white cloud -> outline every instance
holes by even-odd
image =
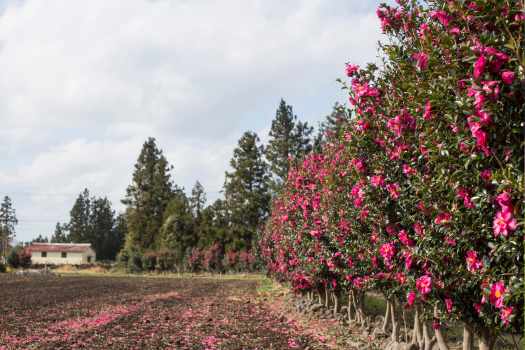
[[[20,216],[30,219],[49,218],[64,219],[76,193],[87,186],[97,194],[108,194],[114,203],[118,202],[130,180],[132,167],[142,143],[147,136],[155,136],[175,167],[176,182],[189,188],[197,178],[211,191],[218,192],[236,140],[245,129],[266,132],[280,97],[287,99],[301,118],[314,123],[328,113],[332,103],[343,98],[334,79],[343,75],[344,62],[350,60],[361,64],[375,59],[375,44],[379,37],[379,28],[374,12],[376,1],[243,1],[93,0],[89,1],[28,0],[12,3],[4,9],[0,22],[0,66],[5,67],[0,77],[0,152],[6,156],[0,159],[0,194],[12,194]],[[20,235],[23,240],[52,228],[51,224],[25,225],[21,219]],[[45,207],[52,197],[55,205]],[[19,193],[34,193],[36,197]]]

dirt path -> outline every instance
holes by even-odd
[[[271,307],[271,303],[257,292],[259,280],[249,279],[104,277],[72,277],[16,278],[0,276],[2,296],[0,307],[0,350],[11,349],[237,349],[329,349],[321,337],[307,331],[294,320],[284,317]]]

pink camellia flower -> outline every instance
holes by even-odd
[[[412,54],[412,58],[416,61],[416,66],[421,70],[425,70],[428,66],[428,58],[429,60],[428,54],[427,54],[424,52],[420,52]]]
[[[416,170],[407,164],[403,164],[402,166],[403,174],[407,176],[414,175],[416,174]]]
[[[512,198],[509,192],[508,191],[504,191],[497,196],[496,199],[497,204],[503,209],[507,208],[511,209],[512,207]]]
[[[459,147],[460,151],[466,154],[467,154],[471,153],[469,146],[464,142],[461,141],[459,144]]]
[[[404,254],[405,268],[407,271],[410,270],[413,263],[413,261],[412,254],[409,252],[405,252]]]
[[[432,118],[432,109],[431,102],[428,100],[426,101],[423,117],[424,120],[431,120]]]
[[[336,267],[336,266],[333,260],[332,259],[328,259],[326,262],[326,266],[328,267],[329,271],[334,271]]]
[[[385,229],[386,229],[386,232],[390,235],[394,235],[396,233],[396,229],[394,225],[390,224],[388,224]]]
[[[476,112],[476,116],[479,118],[480,122],[483,126],[487,126],[492,124],[492,118],[490,114],[484,110],[479,110],[477,111]]]
[[[430,28],[428,24],[427,23],[423,23],[419,26],[418,31],[418,36],[422,39],[425,37],[428,32],[430,32]]]
[[[288,342],[288,347],[291,349],[296,349],[300,348],[300,345],[293,339],[289,339]]]
[[[501,308],[500,314],[500,318],[505,326],[509,326],[508,325],[510,322],[510,318],[513,312],[513,307],[509,306],[510,307],[505,307]]]
[[[478,260],[477,252],[473,250],[469,250],[466,255],[467,269],[471,272],[475,272],[483,268],[483,264],[482,261]]]
[[[375,175],[373,176],[372,176],[370,181],[372,185],[372,186],[377,187],[383,187],[385,184],[385,180],[383,176],[381,175]]]
[[[394,244],[392,243],[385,243],[380,247],[379,251],[384,260],[386,265],[389,266],[391,263],[391,261],[395,254],[396,253]]]
[[[414,246],[414,241],[410,239],[406,230],[401,230],[400,232],[399,230],[398,237],[399,239],[405,246],[410,247]]]
[[[437,225],[445,224],[449,223],[452,219],[452,215],[451,214],[447,212],[443,212],[443,213],[438,214],[433,222]]]
[[[513,217],[512,213],[507,207],[496,213],[493,223],[493,230],[495,238],[496,237],[500,236],[507,237],[511,231],[516,230],[517,226],[517,220]]]
[[[421,277],[419,277],[416,281],[416,287],[420,293],[420,294],[424,296],[430,293],[431,292],[432,284],[432,279],[429,275],[425,275]]]
[[[452,299],[448,298],[445,298],[445,303],[447,311],[447,313],[451,313],[453,307],[453,303]]]
[[[443,10],[439,10],[437,11],[432,11],[430,14],[431,18],[433,19],[437,19],[442,25],[446,27],[449,23],[451,19],[450,15],[446,12]]]
[[[320,230],[311,230],[310,233],[311,236],[317,239],[320,239],[321,238],[322,234]]]
[[[510,58],[506,53],[502,52],[490,47],[486,47],[486,52],[493,57],[490,67],[492,72],[496,73],[500,71],[502,65],[509,61]]]
[[[369,130],[369,123],[362,119],[361,119],[357,121],[357,130],[362,132],[367,130],[368,128]]]
[[[395,200],[399,198],[400,187],[398,183],[394,183],[392,184],[388,184],[387,183],[386,188],[389,193],[391,197],[391,198]]]
[[[346,64],[346,73],[348,77],[351,77],[355,75],[359,69],[359,66],[357,65],[350,64]]]
[[[412,306],[414,303],[416,299],[416,293],[414,291],[410,291],[407,295],[407,302],[408,306]]]
[[[456,191],[457,196],[463,200],[463,203],[465,207],[469,209],[473,209],[475,207],[474,204],[471,199],[470,195],[470,191],[465,188],[461,187],[458,187]]]
[[[479,149],[483,152],[485,156],[489,156],[490,155],[490,151],[487,143],[488,137],[487,133],[484,131],[480,129],[477,130],[477,131],[473,133],[473,135],[476,140],[476,144]]]
[[[475,63],[474,66],[474,70],[473,75],[474,79],[479,79],[484,72],[486,64],[486,60],[485,56],[481,55]]]
[[[500,91],[500,86],[498,81],[493,80],[491,81],[484,81],[482,85],[482,89],[485,94],[495,100],[498,99]],[[478,95],[483,96],[479,91],[476,95]],[[476,106],[478,109],[481,108]]]
[[[482,171],[481,170],[480,176],[484,181],[489,182],[492,178],[492,171],[490,169],[486,169]]]
[[[366,171],[366,167],[364,161],[360,159],[352,159],[351,163],[355,168],[358,172],[363,173]]]
[[[461,32],[460,28],[456,27],[454,27],[449,30],[449,33],[454,36],[458,36]]]
[[[448,235],[445,239],[445,243],[450,246],[456,246],[457,243],[455,239],[449,236]]]
[[[424,228],[422,224],[418,222],[417,222],[413,224],[413,228],[417,235],[421,237],[424,237]]]
[[[354,207],[358,208],[362,207],[364,199],[363,197],[356,197],[355,199],[354,197],[353,203]]]
[[[489,300],[491,304],[500,309],[504,306],[503,301],[504,301],[504,297],[506,290],[505,285],[503,280],[501,280],[497,282],[492,284],[491,286]]]

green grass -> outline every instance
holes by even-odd
[[[257,288],[257,292],[260,293],[270,293],[276,290],[276,286],[274,281],[266,277],[261,276]]]

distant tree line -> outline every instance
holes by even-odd
[[[97,254],[97,260],[118,260],[131,270],[154,269],[205,270],[214,271],[254,269],[256,264],[255,250],[258,233],[269,213],[269,205],[271,198],[277,195],[286,179],[290,166],[299,161],[312,150],[320,150],[324,144],[337,139],[349,117],[343,105],[335,104],[332,112],[319,126],[317,135],[313,136],[313,127],[298,119],[291,106],[281,99],[272,122],[267,145],[262,145],[256,132],[247,131],[240,138],[230,161],[230,170],[226,171],[222,192],[224,197],[208,204],[206,191],[198,180],[188,194],[174,183],[171,166],[154,138],[148,138],[144,144],[135,165],[131,182],[122,201],[126,208],[124,212],[117,215],[107,197],[94,197],[87,188],[79,194],[70,211],[69,220],[64,223],[57,223],[51,237],[40,235],[31,242],[72,243],[90,243]],[[5,258],[8,244],[15,234],[16,216],[9,197],[5,197],[0,209],[0,247]]]
[[[173,182],[171,166],[153,137],[145,142],[135,165],[132,182],[122,203],[126,205],[125,218],[127,230],[124,246],[118,259],[132,270],[149,269],[222,270],[253,269],[255,264],[255,242],[258,232],[268,215],[270,199],[280,191],[291,163],[299,161],[315,147],[320,147],[336,134],[348,116],[340,105],[335,105],[334,110],[320,126],[318,135],[313,137],[313,128],[297,118],[291,106],[281,99],[270,129],[267,145],[262,145],[256,132],[247,131],[240,138],[230,161],[230,170],[226,172],[222,193],[224,197],[207,205],[205,189],[197,180],[189,196]]]

